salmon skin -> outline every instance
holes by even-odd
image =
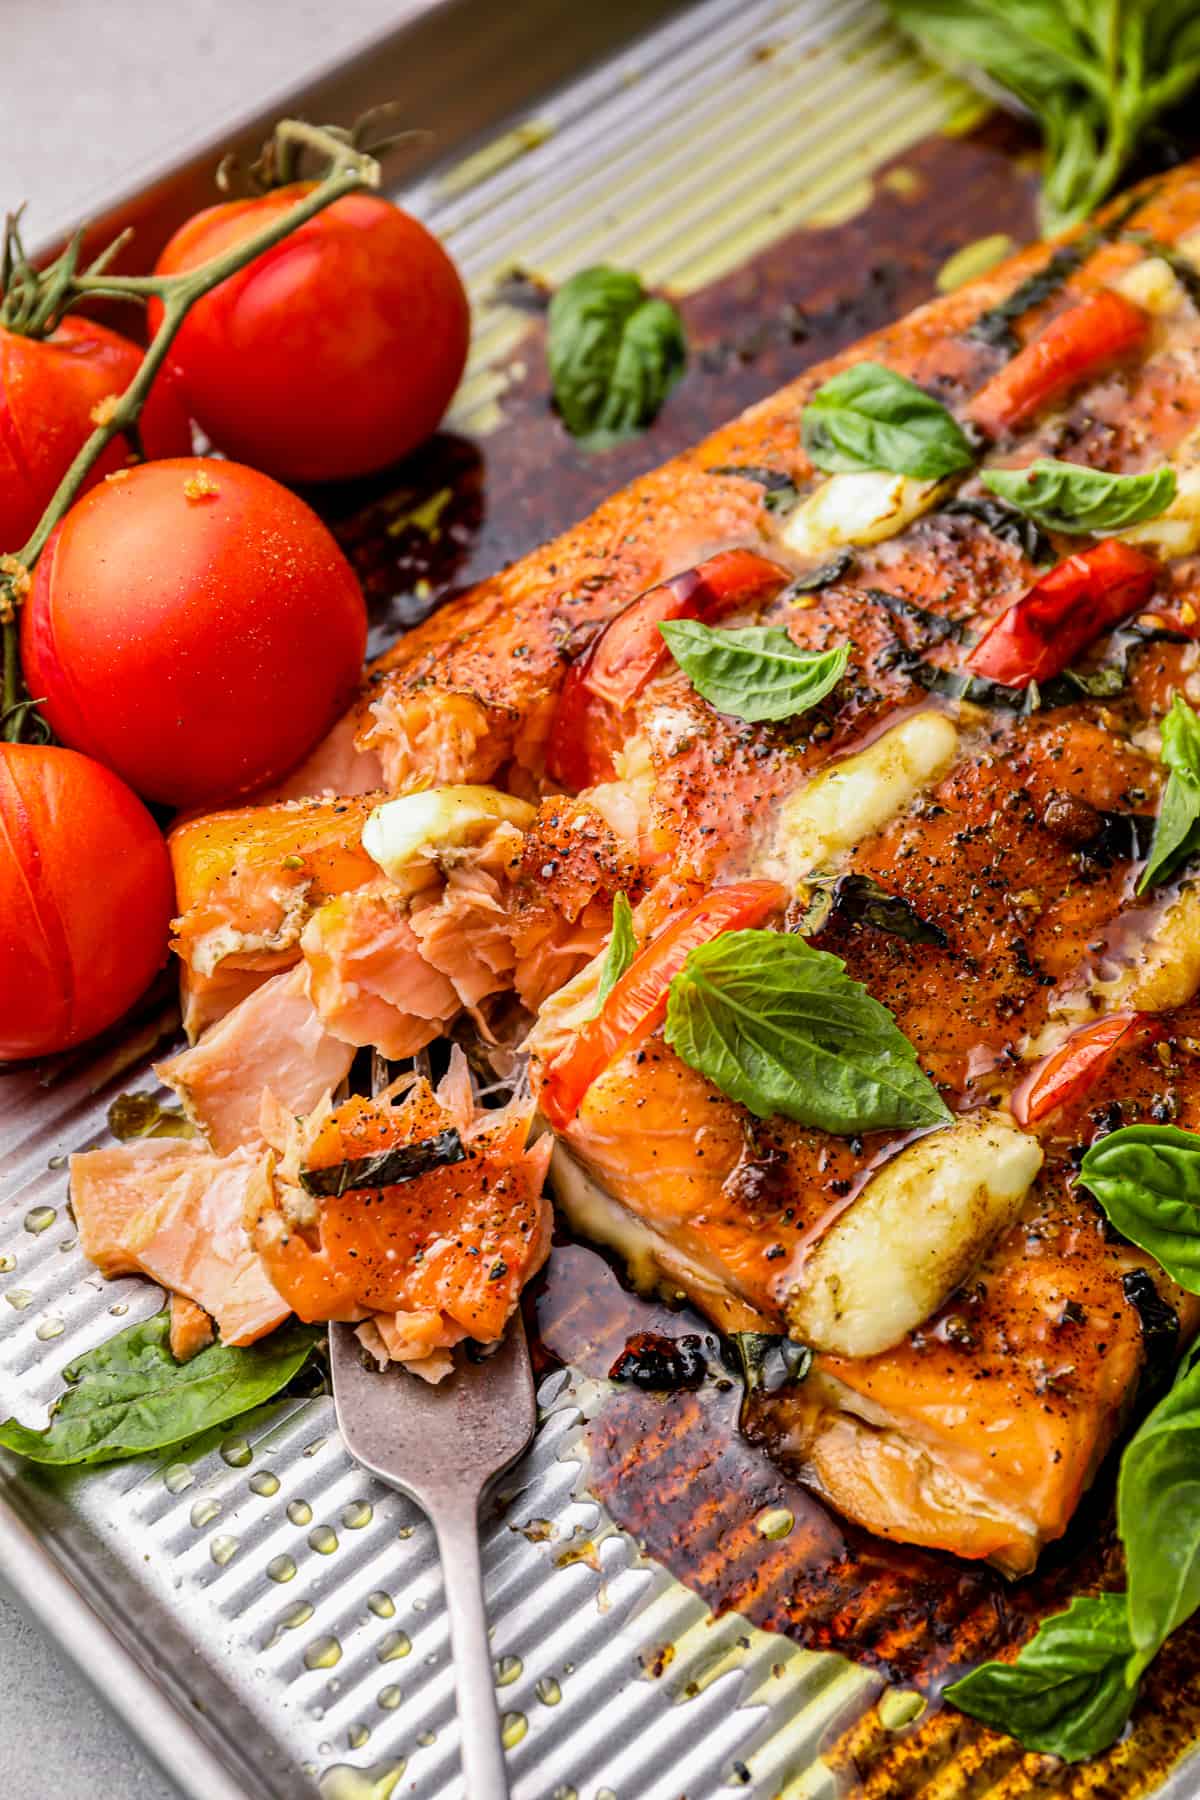
[[[1182,1342],[1197,1328],[1197,1306],[1140,1253],[1112,1240],[1074,1178],[1080,1148],[1117,1122],[1195,1118],[1200,892],[1185,876],[1139,900],[1135,884],[1163,787],[1157,722],[1195,676],[1200,623],[1200,331],[1187,264],[1200,269],[1200,171],[1189,167],[1113,211],[1066,280],[1013,323],[1026,372],[1069,335],[1073,307],[1132,321],[1119,354],[1050,385],[1043,405],[1023,375],[1011,426],[1003,411],[1010,346],[975,326],[1047,260],[1040,246],[821,366],[613,499],[576,529],[432,616],[373,665],[356,706],[269,805],[180,833],[180,951],[200,1010],[233,1007],[170,1072],[221,1155],[268,1158],[247,1214],[259,1263],[304,1316],[358,1319],[369,1348],[441,1370],[456,1334],[492,1327],[514,1294],[479,1290],[487,1214],[459,1164],[404,1187],[316,1200],[299,1181],[301,1148],[336,1162],[351,1137],[373,1146],[443,1126],[455,1103],[416,1084],[394,1114],[366,1102],[331,1111],[338,1052],[363,1043],[409,1055],[463,1013],[485,1038],[521,1009],[534,1093],[594,1013],[615,894],[631,898],[638,945],[716,884],[766,879],[792,898],[780,922],[836,956],[895,1017],[954,1116],[928,1134],[851,1138],[751,1115],[678,1060],[658,1030],[611,1057],[556,1135],[554,1191],[576,1230],[617,1248],[642,1282],[685,1291],[723,1330],[787,1331],[815,1350],[812,1375],[792,1391],[754,1399],[754,1433],[838,1508],[876,1532],[1026,1571],[1064,1526],[1133,1405],[1151,1351],[1139,1300],[1149,1283]],[[1173,464],[1178,495],[1162,517],[1131,525],[1108,553],[1129,575],[1129,606],[1051,677],[1013,687],[973,673],[969,661],[999,619],[1088,540],[1039,528],[995,499],[975,469],[926,482],[881,469],[821,474],[805,453],[799,417],[815,388],[864,358],[912,379],[970,427],[974,406],[988,415],[981,467],[1058,457],[1119,474]],[[674,617],[731,551],[764,575],[718,623],[778,627],[803,651],[848,650],[846,675],[820,704],[790,719],[755,722],[718,712],[656,645],[622,657],[600,633],[644,594],[653,617]],[[494,1255],[517,1286],[537,1263],[546,1223],[532,1196],[551,1138],[526,1148],[527,1112],[477,1129],[478,1158],[512,1170],[516,1230],[533,1255]],[[1155,1022],[1120,1039],[1095,1081],[1034,1116],[1015,1095],[1081,1028],[1116,1015]],[[281,1008],[330,1060],[302,1106],[262,1107],[262,1090],[298,1078],[291,1058],[261,1045],[254,1020]],[[604,671],[603,755],[562,790],[571,706]],[[478,1259],[446,1248],[453,1211]]]

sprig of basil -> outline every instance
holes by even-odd
[[[1136,1687],[1126,1684],[1126,1665],[1131,1649],[1125,1594],[1105,1594],[1072,1600],[1066,1611],[1043,1620],[1034,1637],[1023,1647],[1015,1662],[987,1662],[944,1690],[944,1697],[963,1712],[1013,1736],[1028,1748],[1077,1763],[1104,1750],[1114,1742],[1126,1723],[1136,1697]]]
[[[464,1161],[467,1154],[457,1128],[451,1127],[419,1142],[393,1145],[380,1151],[316,1169],[304,1169],[299,1172],[300,1186],[314,1197],[338,1198],[347,1192],[373,1190],[404,1184],[438,1168]]]
[[[169,1351],[170,1314],[166,1308],[149,1320],[127,1328],[62,1370],[69,1388],[55,1403],[47,1429],[33,1431],[12,1419],[0,1424],[0,1444],[34,1462],[62,1465],[109,1462],[169,1446],[247,1412],[272,1397],[299,1371],[324,1333],[293,1321],[254,1345],[237,1347],[213,1344],[182,1364]]]
[[[649,296],[635,274],[603,265],[581,270],[556,291],[548,311],[547,352],[555,405],[568,430],[588,448],[604,448],[635,434],[654,420],[668,393],[685,369],[687,350],[684,329],[676,308],[665,299]]]
[[[887,1128],[947,1125],[952,1117],[890,1013],[846,973],[840,958],[811,948],[799,937],[763,930],[730,931],[692,950],[670,987],[664,1036],[683,1060],[759,1117],[779,1115],[840,1135]]]
[[[1003,500],[1021,510],[1046,529],[1078,534],[1110,532],[1157,516],[1173,501],[1176,491],[1176,474],[1168,464],[1140,474],[1113,474],[1054,459],[1041,458],[1026,467],[981,470],[982,483]]]
[[[1080,1165],[1079,1181],[1094,1195],[1108,1218],[1124,1236],[1156,1258],[1173,1280],[1190,1293],[1200,1293],[1200,1135],[1170,1125],[1136,1125],[1119,1129],[1089,1145]]]
[[[1162,761],[1171,773],[1161,800],[1149,857],[1138,883],[1138,893],[1167,878],[1200,849],[1200,718],[1177,692],[1162,725]]]
[[[633,961],[637,951],[631,906],[624,892],[619,892],[614,896],[611,934],[601,971],[595,1005],[589,1017],[597,1017],[601,1011],[609,993]]]
[[[803,651],[782,628],[756,626],[734,629],[713,629],[694,619],[661,623],[659,629],[675,661],[690,678],[695,689],[721,713],[754,722],[782,720],[808,710],[832,692],[845,673],[850,649],[845,644],[823,653]]]
[[[1185,1363],[1172,1388],[1148,1416],[1124,1452],[1120,1467],[1117,1498],[1118,1529],[1126,1550],[1128,1623],[1132,1652],[1127,1678],[1135,1682],[1170,1634],[1200,1607],[1200,1362]]]
[[[965,433],[944,405],[907,378],[874,361],[862,361],[839,373],[815,391],[802,413],[803,442],[811,462],[827,472],[884,470],[921,479],[938,480],[971,466],[975,457]]]

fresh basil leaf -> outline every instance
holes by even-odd
[[[1169,1275],[1188,1292],[1200,1294],[1200,1134],[1167,1125],[1136,1125],[1118,1129],[1090,1145],[1081,1162],[1078,1179],[1098,1201],[1106,1216],[1124,1236],[1156,1258]]]
[[[878,363],[863,360],[836,375],[814,392],[802,414],[802,435],[806,451],[814,465],[828,472],[883,470],[920,479],[938,480],[973,465],[974,455],[966,435],[945,406],[908,379]]]
[[[43,1464],[93,1464],[126,1458],[171,1445],[245,1413],[271,1398],[294,1377],[323,1335],[321,1330],[291,1322],[257,1343],[242,1348],[215,1344],[180,1364],[169,1351],[170,1313],[165,1309],[146,1322],[133,1325],[84,1355],[62,1372],[69,1388],[56,1402],[46,1430],[30,1430],[13,1419],[0,1424],[0,1444],[26,1458]]]
[[[1046,1618],[1013,1663],[989,1661],[944,1690],[944,1698],[963,1712],[1018,1739],[1026,1748],[1077,1762],[1100,1753],[1116,1740],[1129,1717],[1137,1691],[1126,1683],[1125,1665],[1131,1650],[1125,1594],[1104,1594],[1073,1599],[1065,1612]]]
[[[466,1153],[459,1132],[452,1127],[419,1142],[394,1145],[384,1150],[319,1169],[300,1171],[299,1180],[304,1190],[317,1197],[339,1197],[346,1192],[381,1188],[406,1183],[437,1168],[465,1161]]]
[[[778,1115],[843,1136],[876,1129],[945,1125],[952,1117],[890,1013],[846,973],[840,958],[811,948],[798,937],[762,930],[728,931],[691,952],[669,990],[665,1037],[682,1059],[759,1117]]]
[[[579,272],[558,289],[549,306],[547,351],[555,404],[568,430],[589,448],[605,448],[637,433],[652,421],[686,365],[685,333],[677,310],[665,299],[649,296],[635,274],[599,265]]]
[[[1162,725],[1162,761],[1170,772],[1160,805],[1150,856],[1138,884],[1139,893],[1172,874],[1200,849],[1200,718],[1177,693]]]
[[[745,1331],[732,1334],[747,1392],[758,1391],[771,1394],[804,1380],[810,1371],[814,1358],[812,1348],[788,1337],[774,1334]]]
[[[845,673],[850,649],[845,644],[819,654],[799,648],[782,628],[753,626],[737,629],[714,629],[692,619],[661,623],[659,629],[675,661],[689,677],[697,691],[720,712],[752,722],[785,720],[809,709],[831,693]]]
[[[789,475],[783,472],[759,465],[718,465],[710,471],[715,474],[737,477],[758,484],[764,489],[763,504],[767,510],[778,512],[791,510],[799,499],[799,491]]]
[[[611,935],[602,967],[595,1005],[589,1017],[598,1017],[611,990],[633,961],[637,951],[637,945],[633,927],[633,915],[627,896],[621,891],[614,896]]]
[[[1200,1607],[1200,1365],[1184,1366],[1171,1389],[1148,1416],[1121,1456],[1117,1497],[1118,1525],[1126,1556],[1129,1629],[1133,1651],[1127,1677],[1135,1682],[1170,1634]]]
[[[984,484],[1002,499],[1028,514],[1043,528],[1068,533],[1107,533],[1155,517],[1165,510],[1176,495],[1176,476],[1169,464],[1137,475],[1112,474],[1054,459],[1041,458],[1022,469],[986,469],[980,472]]]

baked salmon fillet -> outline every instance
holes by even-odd
[[[1135,193],[1054,251],[1040,246],[819,367],[602,506],[589,520],[433,615],[372,667],[354,710],[270,802],[177,833],[178,945],[200,1011],[220,1012],[239,983],[288,980],[312,1010],[319,1039],[407,1054],[465,1013],[486,1038],[524,1029],[533,1089],[555,1138],[552,1185],[575,1228],[618,1249],[641,1280],[685,1293],[725,1331],[788,1332],[815,1352],[804,1381],[753,1402],[754,1433],[844,1512],[877,1532],[1025,1571],[1064,1528],[1161,1351],[1195,1331],[1198,1303],[1113,1232],[1075,1175],[1083,1149],[1122,1122],[1198,1119],[1200,896],[1185,861],[1139,894],[1166,784],[1160,725],[1177,700],[1200,699],[1200,170],[1188,166]],[[794,966],[809,951],[904,1041],[896,1064],[909,1106],[850,1124],[831,1040],[808,1114],[751,1101],[756,1050],[734,1032],[708,1067],[667,1014],[672,984],[701,945]],[[1041,458],[1143,483],[1111,492],[1025,505],[1013,473]],[[791,664],[829,676],[803,704],[778,704]],[[201,1037],[190,1057],[255,1003],[258,988]],[[854,418],[829,427],[830,391]]]

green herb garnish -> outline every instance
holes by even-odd
[[[243,1414],[271,1398],[296,1375],[324,1334],[322,1329],[291,1322],[259,1342],[242,1348],[215,1343],[181,1364],[169,1350],[170,1313],[166,1308],[149,1320],[127,1328],[62,1370],[69,1388],[56,1402],[46,1430],[30,1430],[13,1419],[0,1424],[0,1444],[34,1462],[64,1465],[109,1462],[169,1446]]]
[[[1177,693],[1162,724],[1162,761],[1170,773],[1160,804],[1150,854],[1137,886],[1139,893],[1167,878],[1200,849],[1200,718]]]
[[[1106,1216],[1124,1236],[1156,1258],[1173,1280],[1190,1293],[1200,1293],[1200,1135],[1169,1125],[1136,1125],[1119,1129],[1095,1141],[1084,1154],[1078,1179],[1099,1202]]]
[[[692,951],[670,988],[664,1036],[682,1059],[759,1117],[778,1115],[843,1136],[878,1129],[946,1125],[952,1117],[890,1013],[846,973],[840,958],[813,949],[797,937],[764,930],[728,931]]]
[[[966,435],[946,407],[907,378],[876,362],[864,361],[847,368],[817,389],[802,412],[803,444],[813,464],[828,472],[883,470],[921,479],[938,480],[971,466],[975,457]]]
[[[619,892],[614,896],[611,934],[602,967],[595,1005],[588,1017],[597,1018],[609,993],[633,961],[637,951],[637,945],[633,927],[632,910],[626,894]]]
[[[1176,493],[1176,473],[1167,465],[1139,474],[1112,474],[1057,460],[1043,458],[1022,469],[988,469],[981,472],[982,481],[993,492],[1047,529],[1068,533],[1107,533],[1157,516],[1169,506]]]
[[[692,619],[661,623],[659,629],[675,661],[688,675],[697,691],[720,712],[752,722],[784,720],[810,709],[834,690],[846,670],[850,648],[843,645],[822,653],[803,651],[782,628],[753,626],[737,629],[714,629]]]
[[[309,1194],[320,1197],[338,1197],[349,1191],[372,1190],[408,1182],[437,1168],[464,1161],[466,1154],[458,1131],[452,1127],[416,1143],[397,1144],[381,1151],[316,1170],[302,1170],[299,1177],[301,1185]]]
[[[549,306],[547,351],[555,404],[568,430],[589,448],[604,448],[636,434],[655,418],[669,391],[682,374],[686,361],[686,340],[680,316],[670,301],[648,295],[636,275],[604,265],[582,270],[557,290]]]

